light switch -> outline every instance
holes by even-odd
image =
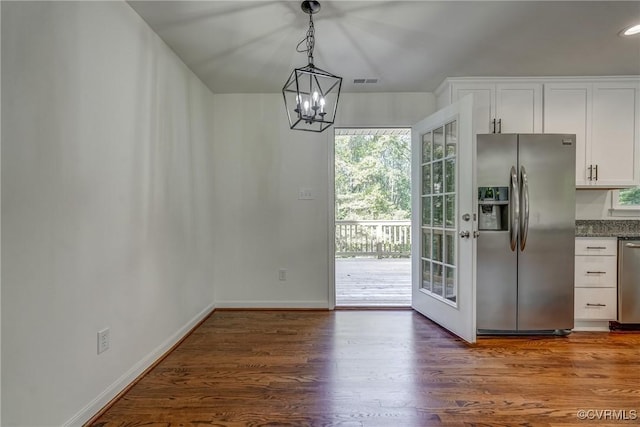
[[[311,188],[300,188],[299,190],[299,194],[298,199],[301,200],[313,200],[314,198],[313,192]]]

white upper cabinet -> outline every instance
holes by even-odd
[[[621,188],[640,185],[640,156],[639,114],[640,108],[640,81],[636,79],[612,81],[592,81],[544,83],[544,133],[575,133],[577,140],[576,163],[576,186],[583,188]]]
[[[589,85],[582,83],[554,83],[544,85],[544,132],[549,133],[565,133],[576,134],[576,186],[587,186],[588,180],[587,166],[591,164],[590,153],[587,155],[588,142],[591,138],[589,130],[592,114],[592,92]]]
[[[439,103],[447,103],[456,101],[471,93],[474,97],[474,108],[473,112],[474,130],[476,134],[497,133],[538,133],[542,131],[542,84],[525,82],[507,82],[503,83],[482,81],[458,81],[452,80],[445,89],[446,93]]]
[[[596,172],[591,181],[594,185],[609,187],[634,186],[640,184],[638,153],[640,139],[638,134],[639,124],[639,100],[638,93],[640,88],[637,82],[626,83],[593,83],[593,107],[591,153],[591,162]]]

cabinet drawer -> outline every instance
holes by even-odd
[[[617,307],[616,288],[575,288],[575,319],[584,320],[616,320],[617,316]]]
[[[575,258],[575,287],[611,287],[615,288],[617,283],[617,256],[593,256],[577,255]]]
[[[599,239],[595,238],[577,238],[575,241],[575,255],[617,255],[617,239],[613,238],[603,238]]]

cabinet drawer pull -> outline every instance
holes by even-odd
[[[586,303],[586,306],[591,307],[604,307],[607,305],[605,304],[598,303],[594,304],[590,303]]]
[[[606,272],[602,271],[588,271],[585,273],[590,274],[606,274]]]
[[[601,246],[588,246],[585,248],[590,249],[594,249],[603,250],[607,249],[607,247]]]
[[[491,122],[492,126],[492,132],[490,132],[496,134],[496,121],[494,118]]]
[[[595,165],[595,175],[594,180],[597,181],[598,179],[598,165]]]
[[[498,129],[497,133],[502,133],[501,126],[501,119],[498,119]]]

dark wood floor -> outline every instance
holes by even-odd
[[[330,312],[217,311],[163,361],[92,425],[101,426],[376,426],[402,427],[450,425],[503,426],[511,425],[534,426],[637,425],[634,414],[640,415],[640,334],[574,333],[567,337],[507,338],[483,338],[475,346],[466,345],[412,310],[384,311],[346,311]],[[581,420],[577,415],[583,409],[593,419]],[[619,411],[607,419],[604,410]],[[611,419],[614,415],[628,420]]]

